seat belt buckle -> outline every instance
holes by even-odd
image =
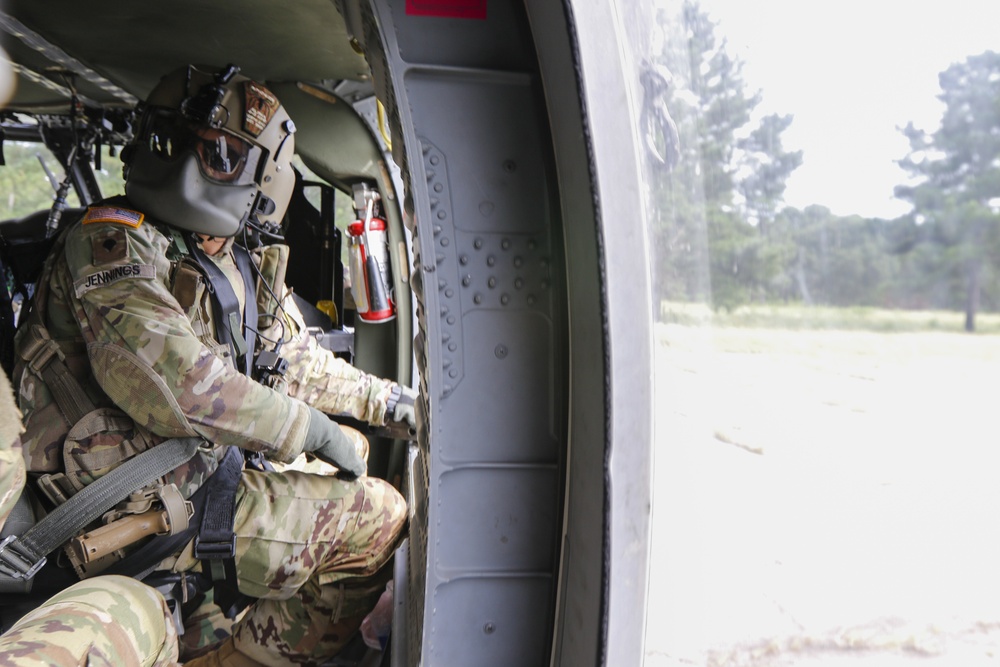
[[[32,563],[31,559],[23,555],[16,550],[18,536],[11,535],[0,541],[0,574],[16,579],[30,580],[47,563],[47,559],[44,555],[36,562]]]
[[[200,560],[221,560],[233,558],[235,556],[236,536],[234,533],[229,541],[202,540],[200,536],[196,536],[193,549],[194,557]]]

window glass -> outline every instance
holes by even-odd
[[[346,192],[334,187],[334,216],[335,224],[342,234],[341,259],[344,266],[348,266],[348,253],[346,231],[348,225],[356,219],[351,193]],[[297,154],[293,159],[292,164],[302,175],[305,181],[325,184],[327,182],[306,166]],[[306,187],[304,192],[307,199],[318,211],[321,207],[321,193],[319,189],[314,187]]]
[[[1000,6],[984,0],[941,3],[661,0],[623,11],[641,104],[636,123],[644,137],[656,324],[656,430],[652,550],[645,665],[804,665],[991,664],[1000,654],[1000,490],[991,388],[1000,374],[1000,58],[996,33]]]
[[[123,175],[123,165],[120,158],[121,147],[116,147],[112,150],[105,146],[100,153],[100,169],[95,168],[94,172],[102,197],[109,197],[119,195],[123,195],[125,191]]]
[[[59,162],[45,146],[39,143],[7,141],[3,143],[4,166],[0,166],[0,219],[15,219],[52,206],[56,195],[56,190],[65,178],[65,173]],[[74,208],[80,205],[77,196],[71,188],[67,197],[67,205]]]

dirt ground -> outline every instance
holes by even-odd
[[[1000,381],[1000,337],[954,333],[877,333],[861,331],[798,331],[657,325],[658,346],[652,555],[645,660],[646,667],[812,665],[959,665],[973,667],[1000,662],[1000,446],[997,435],[997,386]]]

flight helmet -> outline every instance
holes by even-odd
[[[291,163],[294,152],[294,124],[275,96],[265,86],[239,74],[234,64],[215,72],[191,65],[165,75],[147,97],[133,142],[123,153],[127,198],[152,216],[182,230],[218,237],[230,237],[240,232],[245,224],[273,229],[281,222],[293,190],[295,179]]]

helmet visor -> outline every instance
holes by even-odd
[[[196,154],[201,173],[207,179],[220,184],[245,185],[259,182],[259,167],[264,163],[265,149],[226,130],[194,125],[178,116],[158,115],[149,123],[145,141],[150,152],[165,161],[172,162],[186,152]]]

